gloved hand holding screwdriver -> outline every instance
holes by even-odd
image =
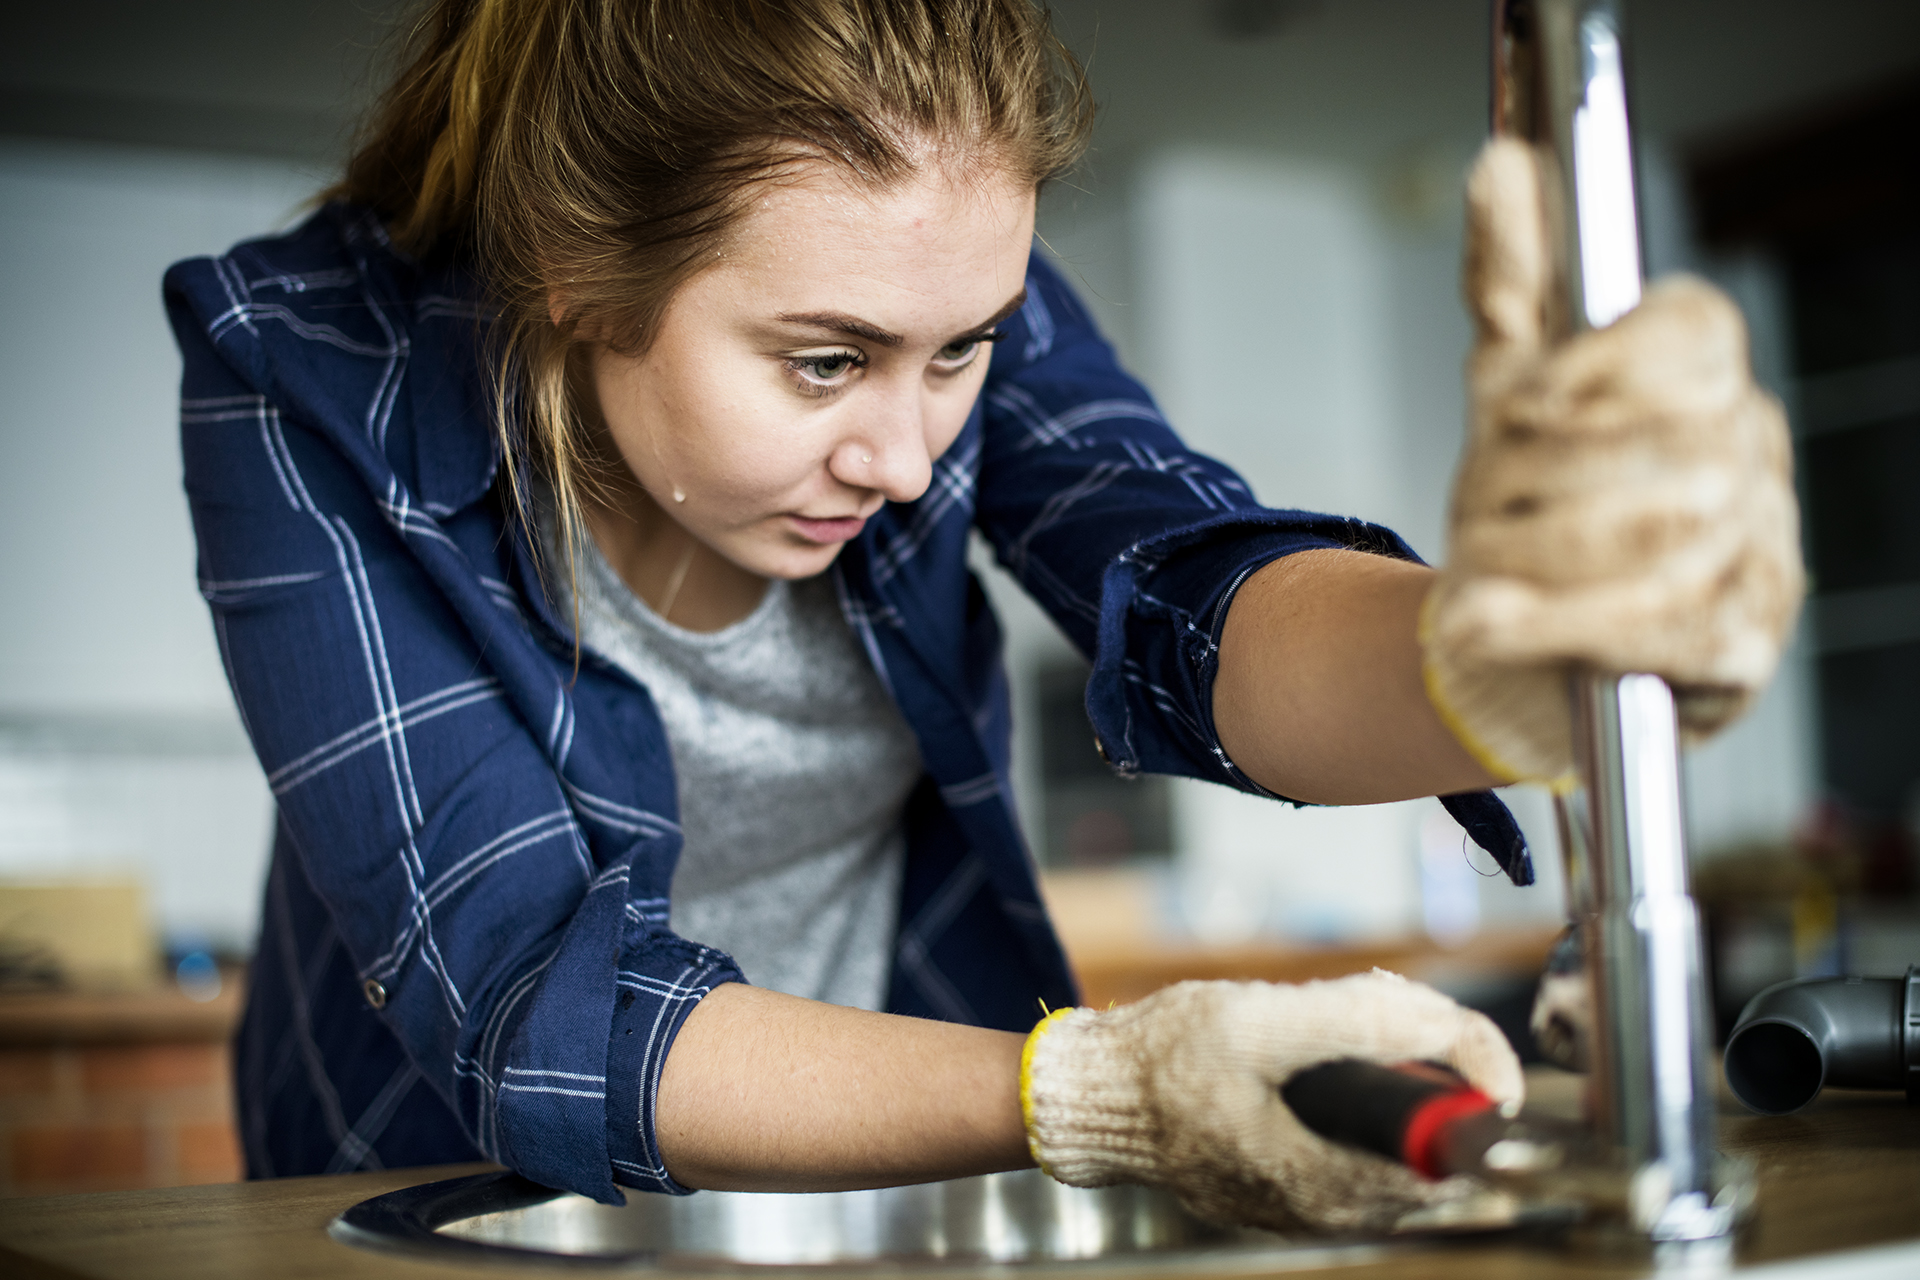
[[[1274,1229],[1382,1230],[1411,1210],[1468,1193],[1468,1179],[1428,1182],[1408,1168],[1320,1137],[1303,1126],[1281,1099],[1280,1088],[1300,1068],[1339,1058],[1434,1061],[1451,1067],[1497,1103],[1520,1103],[1524,1087],[1517,1058],[1496,1025],[1427,986],[1379,971],[1306,985],[1188,981],[1108,1012],[1063,1009],[1035,1028],[1023,1062],[1022,1100],[1034,1156],[1050,1175],[1075,1186],[1138,1182],[1169,1186],[1202,1218]]]

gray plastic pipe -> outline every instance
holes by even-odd
[[[1920,1101],[1920,965],[1914,965],[1904,978],[1839,978],[1790,980],[1765,989],[1747,1004],[1729,1038],[1725,1054],[1725,1074],[1731,1090],[1747,1107],[1766,1115],[1788,1114],[1806,1106],[1827,1086],[1868,1089],[1905,1089],[1910,1103]]]

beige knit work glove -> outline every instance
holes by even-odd
[[[1429,694],[1447,723],[1486,769],[1507,780],[1564,780],[1572,770],[1568,674],[1578,664],[1613,673],[1653,672],[1673,685],[1682,729],[1692,741],[1714,733],[1742,712],[1771,677],[1804,591],[1788,432],[1781,408],[1752,380],[1741,314],[1721,292],[1699,280],[1675,276],[1651,287],[1638,307],[1605,329],[1549,344],[1550,268],[1538,170],[1530,148],[1498,139],[1485,148],[1470,178],[1465,292],[1479,332],[1468,370],[1472,405],[1469,438],[1452,495],[1447,562],[1426,606],[1421,629]]]
[[[1300,1124],[1281,1098],[1280,1088],[1298,1069],[1347,1056],[1385,1063],[1424,1059],[1448,1064],[1496,1101],[1519,1103],[1524,1090],[1519,1062],[1495,1025],[1430,988],[1378,970],[1370,974],[1295,986],[1253,982],[1185,982],[1113,1010],[1063,1009],[1035,1027],[1023,1058],[1021,1099],[1032,1153],[1047,1174],[1074,1187],[1140,1183],[1169,1187],[1195,1213],[1209,1220],[1275,1229],[1384,1230],[1409,1211],[1468,1195],[1477,1185],[1461,1177],[1430,1183],[1399,1164],[1323,1139]]]

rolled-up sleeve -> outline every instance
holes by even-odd
[[[997,350],[984,396],[985,442],[977,520],[1005,565],[1094,664],[1085,699],[1097,742],[1110,763],[1123,773],[1143,771],[1196,777],[1266,795],[1226,757],[1213,724],[1212,697],[1221,627],[1235,590],[1256,569],[1287,554],[1315,548],[1346,548],[1401,558],[1414,557],[1400,537],[1379,526],[1336,516],[1263,508],[1232,469],[1184,446],[1143,387],[1122,371],[1079,302],[1055,270],[1037,256],[1028,280],[1028,300]]]
[[[1151,772],[1206,779],[1255,794],[1272,795],[1237,768],[1221,746],[1212,716],[1220,634],[1235,593],[1255,570],[1283,556],[1315,548],[1340,548],[1417,561],[1405,541],[1383,526],[1338,516],[1262,507],[1231,468],[1183,446],[1143,387],[1123,372],[1078,300],[1051,265],[1037,255],[1028,280],[1028,302],[1009,325],[984,392],[983,458],[977,520],[999,557],[1094,665],[1086,690],[1086,707],[1101,753],[1122,773]],[[1443,804],[1518,885],[1534,882],[1525,838],[1502,800],[1488,791],[1442,797]]]

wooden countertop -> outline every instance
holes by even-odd
[[[0,1047],[173,1042],[224,1042],[232,1035],[244,1004],[244,970],[224,971],[221,991],[210,1000],[195,1001],[169,981],[125,990],[0,992]]]
[[[341,1246],[326,1237],[327,1223],[353,1203],[397,1188],[478,1171],[490,1166],[471,1165],[187,1188],[0,1201],[0,1273],[23,1280],[246,1280],[269,1275],[287,1280],[442,1280],[467,1271]],[[1920,1238],[1920,1108],[1908,1108],[1897,1094],[1830,1091],[1809,1110],[1794,1117],[1766,1118],[1725,1111],[1721,1146],[1756,1158],[1761,1171],[1760,1217],[1739,1248],[1739,1266]],[[1409,1245],[1383,1261],[1337,1268],[1342,1280],[1603,1280],[1649,1274],[1645,1260],[1587,1255],[1502,1236]],[[1556,1072],[1534,1072],[1534,1098],[1549,1110],[1567,1106],[1579,1081]],[[539,1278],[582,1275],[577,1268],[505,1269],[498,1274]]]

